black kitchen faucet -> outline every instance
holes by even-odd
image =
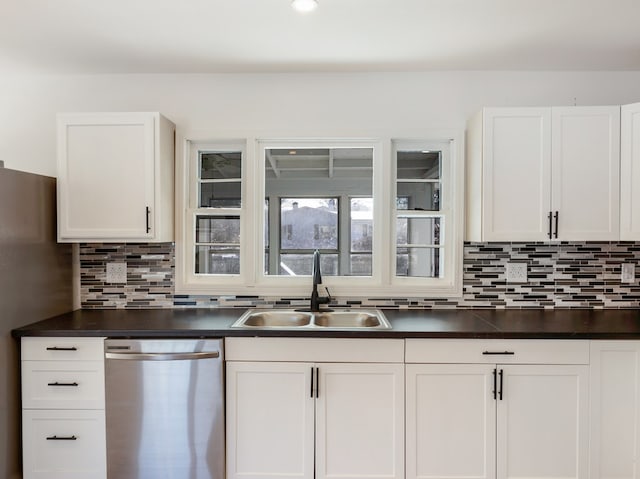
[[[328,295],[327,297],[321,297],[318,293],[318,285],[322,283],[322,279],[320,267],[320,252],[316,249],[313,254],[313,263],[312,267],[313,287],[310,302],[310,309],[312,312],[316,312],[320,311],[320,305],[329,303],[331,299],[328,289],[326,288]]]

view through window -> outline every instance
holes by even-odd
[[[271,275],[294,276],[311,274],[313,252],[317,249],[321,254],[321,268],[323,275],[358,276],[370,276],[372,272],[373,206],[372,189],[373,167],[373,148],[300,148],[282,149],[265,149],[265,188],[267,211],[265,224],[266,248],[266,274]]]

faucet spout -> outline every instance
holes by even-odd
[[[313,254],[313,262],[312,271],[313,281],[313,285],[317,290],[317,285],[322,283],[322,279],[320,267],[320,254],[318,249],[316,249]]]
[[[320,268],[320,252],[316,249],[313,254],[313,265],[312,270],[313,286],[310,301],[310,309],[312,312],[316,312],[320,311],[320,304],[326,304],[330,302],[331,298],[329,297],[320,297],[318,293],[318,285],[322,283],[322,278]]]

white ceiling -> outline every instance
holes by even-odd
[[[0,0],[0,70],[60,73],[204,73],[227,72],[322,72],[473,70],[640,70],[640,0],[319,0],[319,8],[311,14],[300,14],[292,10],[289,0]]]

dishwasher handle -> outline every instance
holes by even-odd
[[[119,352],[109,352],[105,353],[106,359],[123,360],[135,360],[158,361],[187,360],[195,360],[213,358],[218,358],[221,354],[217,351],[213,351],[209,352],[177,353],[143,353],[129,352],[125,353]]]

